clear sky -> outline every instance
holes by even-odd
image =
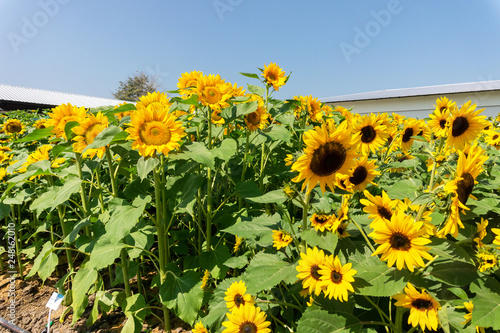
[[[471,1],[467,0],[386,0],[382,1],[364,0],[307,1],[289,0],[145,0],[141,1],[121,0],[0,0],[0,83],[102,97],[111,97],[121,81],[138,71],[158,76],[162,90],[174,90],[181,73],[197,70],[209,74],[220,74],[226,81],[244,86],[248,83],[259,83],[238,74],[244,72],[259,73],[257,68],[273,62],[292,74],[287,85],[281,88],[276,97],[286,99],[298,95],[309,95],[320,98],[379,90],[500,79],[500,0]]]

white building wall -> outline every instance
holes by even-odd
[[[400,97],[354,101],[346,102],[328,102],[327,104],[336,106],[339,105],[348,109],[352,107],[352,112],[361,114],[372,113],[396,113],[415,118],[425,118],[435,110],[436,99],[440,98],[444,96],[454,101],[459,107],[470,100],[477,105],[476,110],[485,109],[481,114],[483,115],[495,117],[500,113],[500,91],[496,90],[494,91],[488,91],[464,93],[451,93],[444,95],[430,95],[424,96]]]

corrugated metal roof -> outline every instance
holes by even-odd
[[[443,95],[457,93],[478,92],[485,91],[500,90],[500,80],[496,80],[492,81],[485,81],[465,83],[452,84],[429,86],[409,88],[393,89],[345,95],[323,98],[320,100],[324,103],[349,102],[354,101],[369,100],[395,98],[435,95]]]
[[[120,100],[96,97],[74,94],[37,89],[0,84],[0,101],[11,101],[36,104],[51,105],[55,106],[68,103],[79,107],[83,106],[89,108],[95,107],[117,105],[125,101]]]

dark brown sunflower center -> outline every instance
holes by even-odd
[[[352,176],[349,179],[352,184],[357,185],[362,184],[366,179],[368,175],[368,173],[367,169],[363,166],[358,166],[354,171]]]
[[[320,224],[324,224],[328,221],[328,217],[324,215],[320,215],[315,217],[315,223]]]
[[[409,238],[405,235],[401,233],[397,232],[393,234],[392,234],[389,240],[389,242],[392,248],[396,250],[400,250],[407,251],[411,248],[411,242]]]
[[[474,178],[468,173],[464,173],[462,176],[463,179],[458,182],[457,185],[457,189],[456,191],[459,199],[461,203],[465,205],[467,201],[469,196],[472,192],[474,185]]]
[[[413,135],[413,128],[406,128],[402,138],[402,141],[406,143],[406,142],[410,141],[410,140]]]
[[[331,274],[331,281],[338,284],[339,283],[342,281],[342,274],[336,271],[332,271]]]
[[[6,129],[8,133],[17,133],[21,131],[22,130],[22,126],[20,124],[16,123],[10,123],[12,124],[7,124]]]
[[[240,307],[240,305],[244,305],[245,301],[242,295],[238,294],[234,296],[234,302],[237,307]]]
[[[254,125],[258,125],[260,122],[260,117],[258,113],[256,112],[252,112],[246,116],[247,121],[251,124]]]
[[[469,127],[469,123],[466,117],[458,117],[453,121],[452,128],[452,136],[457,137],[461,135],[466,132]]]
[[[322,145],[314,151],[311,159],[310,168],[312,172],[316,175],[321,177],[328,176],[334,173],[340,169],[343,165],[346,159],[346,150],[341,143],[333,142],[329,142]]]
[[[376,132],[374,128],[370,125],[366,126],[361,129],[362,136],[361,134],[361,141],[364,143],[371,143],[376,137]]]
[[[418,299],[413,300],[411,304],[412,307],[417,309],[420,310],[431,309],[432,307],[432,302],[429,300],[424,299],[420,298],[416,298]]]
[[[444,129],[446,124],[446,120],[445,119],[441,119],[439,122],[439,125],[441,129]]]
[[[487,258],[486,263],[491,264],[493,264],[493,260],[492,259],[488,259]]]
[[[498,139],[499,136],[496,134],[494,136],[493,134],[492,140],[494,140]]]
[[[382,206],[378,206],[377,209],[378,215],[388,220],[390,220],[392,216],[392,213],[386,208]]]
[[[255,323],[251,322],[245,322],[240,325],[239,333],[257,333],[258,331],[258,329]]]
[[[342,227],[338,227],[337,230],[337,231],[341,236],[343,234],[344,230]]]
[[[311,273],[312,278],[318,281],[320,280],[320,274],[317,272],[321,269],[320,268],[318,265],[312,265],[310,271],[310,275]]]

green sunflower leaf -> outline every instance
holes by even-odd
[[[500,329],[500,283],[492,277],[485,277],[472,283],[470,287],[471,292],[477,293],[476,295],[472,300],[474,307],[472,314],[471,326],[490,327],[495,330]]]
[[[251,294],[255,294],[263,290],[268,290],[279,284],[282,280],[291,283],[294,281],[297,274],[296,265],[283,261],[278,255],[259,252],[252,260],[246,270],[247,292]]]
[[[349,313],[330,313],[314,304],[307,308],[298,322],[297,333],[347,333],[360,332],[363,325],[362,322],[353,315]]]
[[[199,311],[202,305],[203,297],[203,291],[201,288],[201,277],[195,271],[187,271],[181,277],[174,273],[167,274],[166,280],[160,287],[159,293],[161,302],[167,307],[173,310],[178,317],[185,322],[192,325],[196,319]]]

